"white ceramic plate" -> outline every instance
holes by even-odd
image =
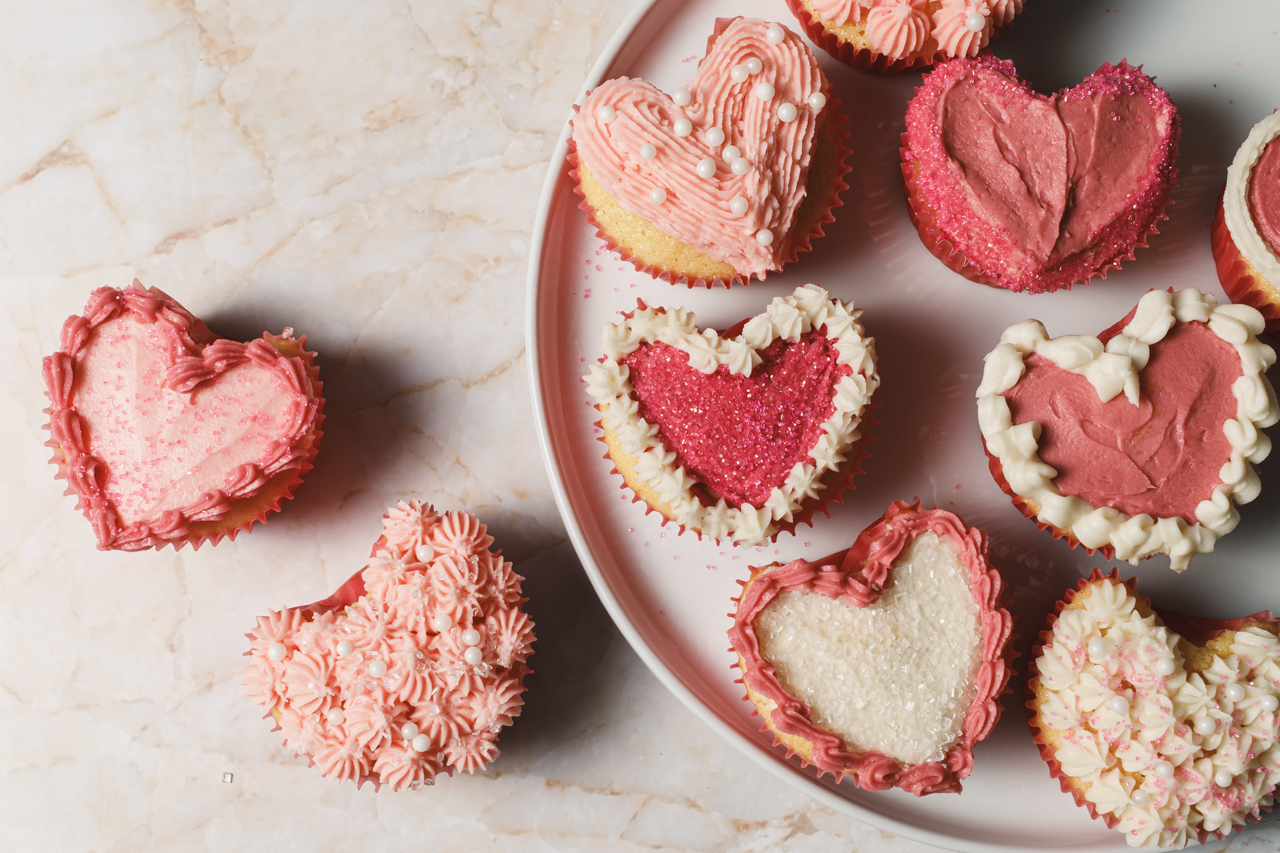
[[[908,218],[897,163],[903,113],[920,74],[886,77],[855,72],[817,51],[852,131],[850,189],[816,249],[764,283],[711,292],[653,281],[605,250],[579,209],[565,162],[567,127],[550,168],[535,230],[529,278],[529,352],[542,446],[564,521],[586,571],[620,629],[664,684],[710,726],[768,769],[830,807],[897,834],[956,850],[1126,850],[1122,837],[1090,818],[1051,779],[1031,739],[1023,711],[1021,670],[1048,608],[1095,565],[1109,566],[1042,534],[1010,504],[987,472],[973,401],[985,355],[1008,325],[1033,316],[1044,321],[1051,335],[1100,332],[1126,314],[1148,288],[1197,287],[1222,297],[1211,260],[1207,228],[1230,159],[1250,127],[1280,102],[1280,14],[1271,0],[1215,6],[1197,2],[1070,4],[1030,0],[1026,10],[992,45],[1042,92],[1075,84],[1107,60],[1140,63],[1170,92],[1183,117],[1182,172],[1163,231],[1120,273],[1072,292],[1028,297],[971,283],[945,269],[921,244]],[[1021,656],[1001,724],[975,752],[975,769],[960,796],[913,797],[898,791],[875,793],[822,781],[783,758],[750,717],[727,647],[728,610],[750,565],[824,555],[845,547],[894,500],[915,498],[955,512],[989,533],[1011,602]],[[647,304],[689,307],[704,327],[723,329],[810,280],[865,309],[864,324],[877,341],[883,383],[866,472],[831,515],[765,549],[744,550],[682,535],[630,500],[606,459],[581,377],[596,357],[601,327],[642,298]],[[1125,569],[1161,607],[1220,618],[1280,607],[1275,555],[1280,548],[1280,472],[1270,460],[1263,465],[1264,496],[1243,509],[1239,529],[1177,577],[1162,557]],[[717,16],[754,15],[797,27],[781,0],[650,0],[630,17],[601,56],[583,91],[614,75],[640,76],[669,91],[688,82]]]

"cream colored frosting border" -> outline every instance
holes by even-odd
[[[1228,172],[1223,198],[1224,219],[1234,243],[1255,270],[1273,284],[1280,286],[1280,261],[1260,234],[1249,210],[1248,192],[1252,171],[1267,145],[1280,134],[1280,111],[1271,114],[1256,124],[1237,152]]]
[[[602,425],[616,436],[622,451],[639,458],[633,472],[652,487],[680,524],[718,539],[729,538],[741,545],[759,545],[777,532],[774,521],[790,521],[804,500],[817,497],[823,475],[845,462],[844,452],[862,436],[858,428],[865,408],[879,384],[873,338],[866,338],[859,319],[863,311],[829,295],[822,287],[810,284],[796,289],[792,296],[775,298],[765,312],[746,322],[741,335],[728,340],[709,329],[699,333],[693,313],[683,309],[641,308],[621,323],[605,325],[602,334],[603,361],[592,365],[586,379],[588,392],[602,410]],[[851,373],[837,381],[833,399],[835,411],[822,426],[822,434],[809,454],[811,462],[797,462],[783,486],[774,488],[764,507],[729,507],[722,498],[715,507],[704,506],[690,490],[694,482],[675,462],[676,455],[658,440],[658,426],[647,423],[640,415],[623,359],[643,344],[662,342],[686,352],[692,368],[709,375],[724,363],[732,374],[748,376],[761,359],[756,352],[778,339],[798,340],[803,334],[820,327],[835,344],[837,363],[851,367]]]
[[[979,425],[989,452],[998,459],[1012,491],[1039,506],[1038,520],[1069,532],[1088,548],[1114,547],[1116,558],[1134,563],[1153,554],[1169,555],[1174,571],[1184,571],[1195,554],[1212,552],[1216,539],[1232,530],[1240,519],[1234,505],[1251,502],[1259,494],[1260,482],[1250,463],[1259,463],[1270,453],[1271,440],[1258,430],[1280,420],[1274,389],[1263,374],[1277,359],[1272,349],[1255,338],[1265,325],[1261,314],[1249,305],[1218,305],[1214,297],[1191,288],[1173,293],[1153,290],[1141,298],[1132,321],[1104,347],[1095,336],[1066,336],[1050,339],[1041,323],[1032,319],[1010,327],[1002,334],[1000,344],[985,357],[984,377],[977,391]],[[1016,384],[1025,372],[1024,357],[1034,351],[1064,369],[1087,377],[1104,402],[1123,392],[1132,403],[1138,404],[1140,370],[1148,363],[1149,346],[1161,340],[1175,322],[1203,322],[1219,337],[1232,345],[1240,356],[1243,374],[1231,387],[1237,402],[1237,418],[1225,421],[1223,429],[1233,451],[1219,473],[1223,483],[1195,508],[1196,525],[1188,525],[1178,517],[1154,519],[1146,514],[1131,516],[1110,507],[1095,507],[1081,498],[1062,495],[1052,481],[1058,472],[1038,457],[1039,424],[1033,421],[1013,426],[1008,403],[1002,395]]]

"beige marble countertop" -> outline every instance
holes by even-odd
[[[523,332],[526,264],[535,208],[553,146],[588,68],[632,5],[631,0],[365,0],[358,2],[275,0],[14,0],[0,29],[0,351],[7,369],[0,373],[0,525],[0,847],[10,850],[478,850],[920,851],[931,849],[865,826],[807,800],[722,742],[658,684],[612,626],[567,543],[536,446]],[[400,794],[329,783],[286,748],[238,687],[245,633],[260,613],[325,597],[363,563],[385,505],[403,496],[478,513],[526,581],[538,637],[524,713],[500,740],[502,755],[487,772]],[[290,505],[250,535],[194,552],[101,553],[48,462],[40,358],[54,350],[63,318],[80,311],[93,287],[127,285],[134,277],[167,291],[221,334],[246,339],[290,325],[318,352],[328,414],[319,462]],[[1280,849],[1280,829],[1239,838],[1234,850]]]

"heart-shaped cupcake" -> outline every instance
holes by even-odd
[[[1033,652],[1027,704],[1041,754],[1062,787],[1093,815],[1124,834],[1130,846],[1179,848],[1229,833],[1270,808],[1280,775],[1280,622],[1268,612],[1230,621],[1204,620],[1153,610],[1149,599],[1136,593],[1136,578],[1122,582],[1115,571],[1105,576],[1097,569],[1056,605]]]
[[[276,719],[287,743],[330,778],[389,785],[394,790],[432,784],[437,773],[481,769],[498,757],[497,734],[520,713],[534,626],[522,610],[521,577],[493,551],[485,526],[467,512],[451,512],[439,517],[431,506],[401,502],[383,517],[384,530],[366,567],[327,600],[258,617],[242,682],[246,694]]]
[[[1105,65],[1080,85],[1045,98],[1020,81],[1012,64],[991,56],[947,61],[928,75],[908,108],[902,153],[902,166],[911,215],[926,246],[952,269],[977,282],[1034,293],[1069,287],[1120,266],[1155,230],[1175,181],[1180,122],[1171,100],[1146,74],[1122,61],[1118,66]]]
[[[1240,517],[1234,506],[1254,500],[1261,486],[1253,465],[1267,457],[1272,443],[1259,429],[1280,420],[1280,409],[1264,372],[1276,360],[1273,350],[1256,339],[1264,324],[1256,309],[1242,305],[1218,305],[1213,297],[1191,289],[1175,292],[1149,291],[1129,316],[1097,338],[1076,335],[1050,339],[1039,321],[1027,320],[1006,330],[998,347],[987,355],[983,379],[977,393],[979,421],[994,477],[1024,514],[1069,543],[1134,563],[1159,553],[1170,557],[1173,570],[1184,571],[1193,555],[1212,551],[1217,538],[1233,530]]]
[[[571,158],[583,205],[605,240],[639,269],[666,280],[697,285],[744,283],[753,276],[762,279],[808,248],[811,237],[820,235],[844,185],[842,120],[825,92],[828,84],[807,44],[782,26],[755,19],[718,19],[705,56],[689,84],[669,96],[643,80],[622,77],[604,82],[586,96],[575,118]]]
[[[261,521],[295,490],[317,453],[323,404],[313,354],[288,330],[246,344],[220,338],[163,292],[135,284],[123,291],[105,287],[94,291],[83,316],[71,316],[62,329],[60,350],[44,360],[53,460],[93,527],[100,549],[135,550],[219,541]]]
[[[859,311],[815,285],[805,285],[786,298],[775,298],[766,311],[721,335],[711,330],[699,331],[692,312],[644,307],[604,328],[601,360],[587,375],[587,389],[602,414],[603,439],[625,484],[666,519],[708,536],[754,546],[805,521],[847,487],[864,453],[863,417],[878,384],[873,340],[864,337]]]
[[[998,701],[1011,673],[1004,660],[1013,620],[1000,605],[1001,577],[987,562],[987,538],[981,531],[969,528],[954,514],[897,501],[843,553],[812,563],[803,560],[754,568],[738,602],[729,636],[748,696],[777,743],[822,774],[853,777],[859,786],[872,791],[898,787],[915,794],[958,792],[973,766],[972,747],[990,733],[1001,713]]]

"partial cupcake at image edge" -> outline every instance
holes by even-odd
[[[603,329],[600,359],[584,378],[589,398],[601,415],[597,425],[622,486],[662,518],[698,535],[743,546],[755,546],[795,529],[842,498],[866,457],[872,398],[879,385],[874,344],[859,321],[862,312],[815,285],[805,285],[786,297],[776,297],[763,312],[719,334],[698,328],[694,315],[684,309],[639,307]]]
[[[763,278],[795,260],[834,218],[847,171],[844,120],[812,52],[801,38],[782,26],[757,19],[717,19],[706,53],[689,83],[668,95],[643,80],[624,77],[606,81],[587,94],[574,116],[569,161],[580,204],[608,248],[646,274],[668,282],[693,286],[729,286]]]
[[[1232,620],[1203,619],[1155,609],[1148,598],[1136,592],[1137,581],[1095,569],[1060,601],[1048,616],[1031,655],[1026,703],[1032,732],[1052,777],[1094,818],[1123,834],[1130,847],[1178,848],[1219,838],[1258,821],[1262,812],[1270,810],[1280,773],[1277,709],[1280,704],[1280,622],[1267,611]]]
[[[94,290],[83,314],[70,316],[62,329],[59,350],[43,361],[52,461],[93,528],[99,549],[127,551],[218,542],[262,522],[293,494],[318,453],[323,403],[314,354],[289,329],[246,343],[221,338],[164,292],[135,283],[122,290],[106,287]]]
[[[1280,334],[1280,112],[1273,112],[1254,126],[1229,167],[1223,194],[1210,227],[1212,250],[1220,283],[1233,302],[1250,305],[1263,314],[1268,334]]]
[[[876,791],[897,787],[913,794],[958,793],[974,766],[973,747],[988,736],[999,719],[1010,673],[1012,617],[1001,603],[1001,574],[988,563],[988,538],[950,512],[897,501],[848,550],[820,560],[753,567],[737,602],[729,637],[747,696],[776,744],[821,775],[852,778],[860,788]]]
[[[786,0],[787,5],[811,40],[832,56],[859,70],[892,73],[919,69],[950,58],[976,56],[999,30],[1011,23],[1015,15],[1022,11],[1024,0]]]
[[[498,758],[497,735],[520,714],[534,635],[532,622],[523,611],[522,579],[491,545],[494,541],[474,515],[460,511],[439,514],[429,505],[400,501],[382,517],[383,533],[374,544],[369,562],[330,597],[314,604],[274,611],[257,619],[241,683],[247,696],[265,709],[288,746],[331,780],[388,785],[393,791],[433,784],[437,774],[481,770]]]

